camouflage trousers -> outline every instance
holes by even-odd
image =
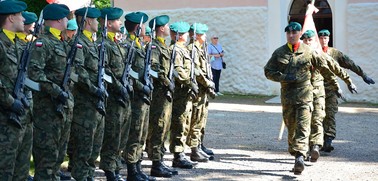
[[[206,90],[200,90],[199,94],[196,100],[193,101],[193,105],[192,114],[189,131],[186,142],[187,144],[190,148],[197,147],[201,142],[201,131],[203,127],[204,129],[205,119],[207,119],[207,113],[205,109],[206,109],[206,104],[208,101],[208,97],[206,93]]]
[[[33,124],[29,121],[26,123],[22,123],[23,127],[21,129],[17,128],[9,123],[7,118],[6,120],[2,119],[0,122],[0,158],[0,180],[11,181],[26,180],[29,174],[30,164],[31,151],[32,147],[33,129]]]
[[[172,115],[170,131],[171,131],[170,138],[170,146],[169,148],[171,153],[179,153],[184,152],[185,145],[187,137],[191,123],[192,110],[193,106],[192,105],[192,101],[189,95],[188,94],[189,89],[185,87],[181,88],[176,88],[175,91],[173,100],[172,111]]]
[[[34,102],[34,123],[33,146],[33,152],[32,150],[35,166],[35,171],[34,180],[52,181],[60,179],[58,172],[66,154],[67,146],[70,133],[71,124],[73,113],[73,107],[74,103],[72,94],[70,94],[70,98],[68,101],[68,106],[64,106],[63,114],[57,111],[57,101],[49,97],[51,96],[35,96],[35,100],[39,100]]]
[[[325,86],[322,85],[318,86],[314,86],[313,95],[313,108],[314,108],[312,113],[311,124],[311,131],[309,139],[309,146],[318,145],[322,146],[323,144],[323,122],[325,115],[325,92],[324,87]]]
[[[282,104],[283,114],[283,118],[286,125],[288,129],[288,150],[290,154],[294,156],[298,153],[302,154],[304,157],[307,154],[309,146],[309,139],[311,124],[312,101],[306,104]]]
[[[125,120],[125,108],[120,105],[117,101],[118,98],[116,93],[110,92],[109,95],[110,95],[107,101],[106,113],[104,131],[104,137],[102,146],[100,154],[101,159],[99,168],[105,171],[111,171],[113,172],[121,166],[118,164],[120,151],[121,141],[121,130]]]
[[[155,86],[153,96],[152,102],[150,108],[149,123],[148,134],[146,144],[147,152],[150,160],[155,161],[159,161],[163,158],[164,154],[163,149],[164,145],[165,137],[169,129],[171,119],[172,107],[172,102],[169,102],[165,96],[161,96],[166,94],[167,90],[162,86]]]
[[[85,94],[78,94],[77,98],[75,101],[75,106],[73,120],[71,127],[70,145],[72,149],[72,155],[70,158],[70,163],[72,167],[71,175],[75,180],[79,181],[83,181],[90,177],[94,176],[94,173],[96,168],[95,161],[99,155],[101,149],[104,131],[104,123],[105,119],[96,109],[96,104],[97,98],[83,93]]]
[[[131,104],[129,101],[128,104],[126,106],[124,114],[125,114],[124,118],[125,118],[123,126],[122,124],[121,133],[121,138],[120,149],[117,160],[117,169],[115,170],[121,170],[123,167],[122,161],[123,157],[123,153],[126,148],[127,143],[130,131],[131,121],[132,123],[132,117]]]
[[[325,106],[326,104],[325,108],[326,114],[325,118],[323,122],[324,132],[324,136],[335,138],[336,136],[336,121],[335,116],[338,111],[338,103],[337,96],[334,92],[330,91],[326,91]]]
[[[200,139],[200,143],[198,144],[202,144],[204,141],[206,127],[208,119],[207,120],[208,116],[208,111],[209,101],[207,101],[204,106],[203,115],[203,125],[202,125],[200,133],[201,133],[200,136],[201,134]]]
[[[147,133],[149,120],[149,105],[146,104],[142,99],[142,95],[137,95],[132,99],[131,106],[131,121],[129,134],[126,146],[123,155],[126,162],[132,164],[136,163],[141,160],[143,152],[143,147],[147,137]]]

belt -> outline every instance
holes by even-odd
[[[311,85],[311,81],[309,80],[305,80],[307,81],[299,82],[291,83],[287,83],[281,82],[282,89],[283,88],[298,88],[305,87],[309,85]]]

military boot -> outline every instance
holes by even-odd
[[[202,150],[208,155],[211,156],[209,155],[214,155],[213,151],[207,148],[202,144],[200,145]]]
[[[144,180],[141,176],[137,170],[137,169],[135,162],[134,164],[129,164],[128,162],[127,167],[127,172],[128,172],[127,176],[127,180],[130,181],[142,181]]]
[[[116,181],[116,177],[114,172],[110,171],[105,171],[106,180],[109,181]]]
[[[166,167],[164,168],[173,174],[171,175],[178,175],[178,171],[174,169],[171,167],[170,167],[164,163],[163,159],[161,159],[161,163],[163,167]]]
[[[115,180],[118,181],[126,181],[126,179],[123,179],[121,173],[120,175],[120,171],[119,170],[115,170]]]
[[[184,153],[174,153],[174,158],[172,162],[172,167],[175,167],[187,169],[192,169],[194,165],[193,166],[193,162],[192,162],[186,158],[186,157]]]
[[[294,166],[293,171],[295,175],[300,175],[304,169],[305,165],[304,163],[304,159],[303,155],[299,154],[297,154],[295,159],[295,163]]]
[[[319,157],[320,157],[319,146],[320,145],[313,145],[311,149],[310,156],[311,154],[310,158],[311,156],[310,161],[312,162],[316,162]]]
[[[95,181],[94,177],[87,177],[86,181]]]
[[[156,178],[151,176],[149,176],[143,172],[142,168],[141,167],[141,160],[137,162],[136,165],[137,170],[139,174],[143,180],[152,181],[156,181]]]
[[[210,160],[214,160],[214,155],[209,155],[204,151],[203,150],[201,145],[199,145],[198,148],[199,152],[204,156]]]
[[[164,166],[161,161],[153,161],[150,174],[151,174],[151,176],[159,177],[163,177],[168,178],[172,177],[172,172],[171,172],[167,169]]]
[[[330,152],[335,149],[334,148],[332,145],[332,142],[334,138],[333,137],[325,136],[324,140],[324,144],[322,150],[326,152]]]
[[[192,161],[203,162],[208,162],[209,160],[208,158],[199,151],[198,147],[193,147],[192,149],[191,147],[191,152],[192,150],[190,158]]]

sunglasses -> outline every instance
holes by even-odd
[[[218,37],[213,37],[213,39],[218,39]]]

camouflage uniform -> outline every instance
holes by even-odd
[[[313,110],[313,88],[310,81],[313,68],[318,69],[323,76],[329,77],[333,74],[329,69],[324,59],[313,51],[310,47],[304,44],[300,44],[298,49],[295,53],[290,50],[289,46],[285,44],[276,50],[264,68],[265,75],[268,79],[281,83],[281,98],[283,113],[283,118],[288,129],[288,137],[289,153],[293,155],[299,154],[305,156],[308,150],[311,119],[311,114]],[[336,85],[336,80],[334,77],[333,81]]]
[[[77,68],[79,76],[79,82],[75,84],[75,87],[73,93],[75,97],[75,106],[72,127],[70,143],[74,145],[73,150],[73,154],[70,162],[72,162],[72,176],[77,180],[86,180],[87,177],[93,177],[96,166],[95,165],[95,161],[99,155],[103,139],[104,125],[104,118],[96,109],[96,105],[100,98],[96,95],[97,87],[98,63],[99,61],[97,45],[91,40],[83,34],[81,34],[78,41],[83,45],[84,63],[83,67]]]
[[[338,102],[336,93],[332,87],[327,79],[325,81],[325,93],[326,91],[325,108],[326,114],[325,118],[323,122],[324,132],[324,136],[332,138],[332,139],[336,137],[336,124],[335,115],[338,111]],[[344,68],[349,69],[354,72],[358,75],[362,77],[366,76],[362,69],[357,65],[349,57],[338,50],[334,48],[330,47],[328,47],[328,49],[326,53],[332,57],[340,66]]]
[[[11,94],[13,91],[17,76],[18,65],[21,58],[21,54],[23,50],[20,40],[16,38],[14,43],[6,36],[2,29],[0,29],[0,60],[2,65],[1,72],[3,72],[0,76],[0,102],[1,106],[0,111],[0,155],[1,159],[0,164],[0,178],[3,180],[25,180],[28,176],[31,151],[32,130],[31,115],[31,111],[25,108],[25,115],[20,116],[21,129],[16,127],[9,122],[9,117],[10,109],[13,103],[14,99]]]
[[[193,102],[193,107],[191,123],[188,135],[187,141],[187,145],[192,148],[194,147],[198,147],[199,144],[201,144],[201,131],[205,124],[205,119],[208,117],[204,114],[207,114],[206,110],[206,104],[208,104],[208,97],[207,92],[212,83],[213,82],[206,77],[207,73],[207,66],[206,61],[207,61],[205,53],[202,46],[196,40],[194,46],[196,54],[196,60],[194,60],[195,64],[196,71],[198,74],[196,77],[199,87],[199,93],[197,97]],[[187,46],[189,52],[192,52],[193,44],[194,43],[192,43]]]
[[[113,172],[120,169],[121,165],[118,164],[119,159],[119,155],[121,143],[121,130],[125,120],[125,114],[128,110],[126,109],[129,105],[128,99],[125,105],[121,105],[118,100],[120,99],[122,95],[121,90],[124,86],[120,81],[124,68],[124,61],[127,54],[127,50],[122,47],[119,43],[114,41],[113,33],[108,32],[108,37],[105,41],[105,46],[107,58],[107,68],[106,72],[111,75],[113,79],[113,83],[108,85],[108,89],[109,96],[107,101],[105,122],[104,137],[103,143],[100,156],[101,158],[100,169]]]
[[[170,61],[171,53],[169,47],[163,42],[159,41],[159,37],[158,39],[153,40],[152,45],[153,46],[152,53],[152,69],[158,73],[159,78],[154,80],[154,90],[152,95],[151,110],[149,117],[149,126],[147,142],[147,149],[149,158],[153,161],[159,161],[163,158],[164,154],[162,150],[164,146],[164,139],[166,134],[169,129],[169,123],[171,120],[172,106],[172,102],[169,102],[166,96],[170,82],[168,76],[170,69]],[[160,40],[165,40],[160,37]]]
[[[50,27],[45,26],[45,34],[41,35],[34,43],[32,47],[31,54],[30,66],[28,70],[30,79],[39,82],[42,91],[34,93],[34,98],[39,101],[34,103],[34,125],[33,156],[35,163],[35,180],[56,180],[60,178],[57,174],[61,164],[65,157],[70,130],[73,113],[74,100],[70,90],[66,90],[69,95],[67,103],[63,107],[63,112],[57,112],[57,106],[58,102],[57,98],[62,91],[61,86],[66,66],[66,61],[70,47],[66,42],[59,39],[50,32]],[[82,66],[83,54],[78,44],[74,46],[78,46],[76,58],[72,65],[78,66]],[[74,67],[72,67],[72,72],[74,72]],[[70,87],[72,90],[72,81]]]
[[[182,43],[178,42],[176,45],[176,57],[174,63],[175,70],[177,71],[178,75],[175,80],[175,87],[173,99],[172,117],[171,121],[171,125],[170,132],[171,130],[170,141],[170,153],[180,153],[184,152],[184,146],[186,142],[187,133],[190,127],[191,118],[192,112],[192,99],[189,94],[191,87],[190,73],[191,71],[191,60],[189,52],[186,47]]]

